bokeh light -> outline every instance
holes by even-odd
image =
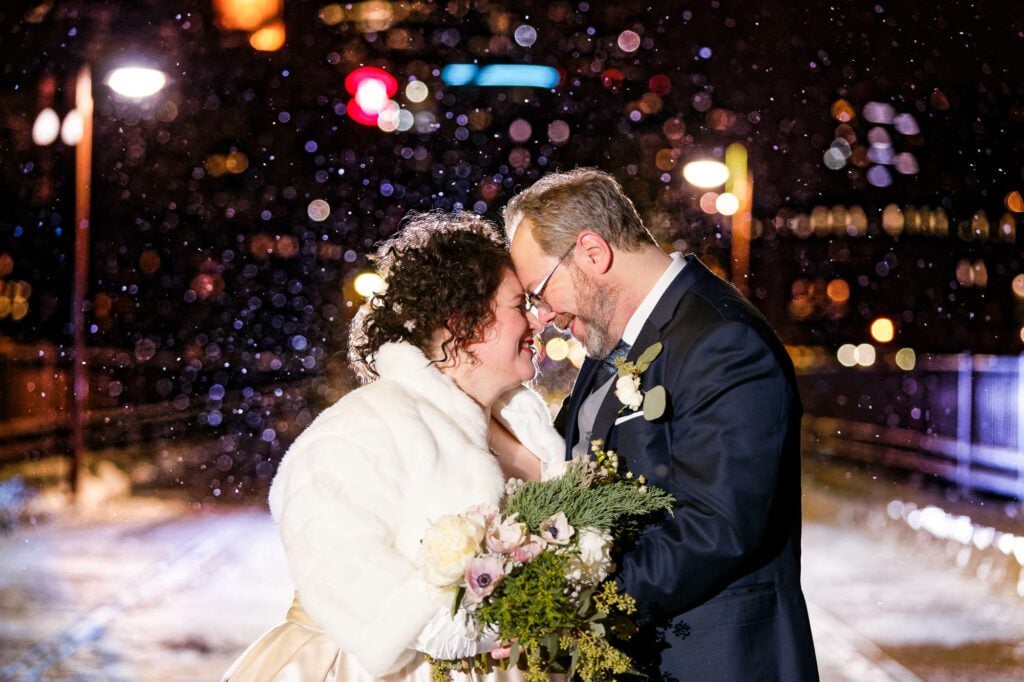
[[[1018,274],[1013,279],[1011,284],[1012,290],[1015,296],[1020,299],[1024,299],[1024,274]]]
[[[76,145],[80,143],[84,135],[84,121],[82,116],[77,108],[70,111],[65,117],[60,129],[60,136],[63,143],[70,146]]]
[[[826,293],[828,297],[832,302],[839,304],[845,303],[849,300],[850,292],[849,284],[844,279],[834,279],[827,284]]]
[[[891,319],[885,317],[881,317],[874,320],[870,327],[871,336],[879,343],[887,343],[893,340],[895,332],[895,328]]]
[[[874,365],[876,358],[876,350],[873,345],[867,343],[863,343],[856,346],[854,352],[854,357],[856,364],[867,367]]]
[[[563,361],[568,357],[570,349],[569,343],[564,338],[555,336],[549,339],[545,345],[545,351],[548,357],[555,361]]]
[[[727,192],[718,195],[715,201],[715,207],[718,212],[724,215],[730,216],[735,214],[739,208],[739,200],[734,194]]]
[[[407,85],[405,89],[405,94],[407,99],[412,102],[417,103],[424,101],[429,96],[429,90],[427,85],[421,81],[417,80],[412,80]]]
[[[857,364],[856,355],[856,347],[852,344],[843,344],[838,349],[836,355],[837,360],[843,367],[852,367]]]
[[[692,185],[703,188],[709,188],[721,186],[728,179],[729,173],[728,168],[721,162],[710,160],[700,160],[687,163],[683,168],[683,177]]]
[[[368,298],[373,295],[384,290],[385,286],[384,280],[376,272],[363,272],[356,276],[354,280],[353,285],[357,293],[365,298]]]
[[[328,218],[331,210],[328,202],[322,199],[315,199],[307,205],[307,214],[310,219],[316,222],[322,222]]]
[[[514,38],[517,44],[524,47],[531,47],[536,41],[537,37],[537,33],[534,27],[524,24],[517,27],[514,33]]]
[[[269,52],[278,50],[285,44],[286,38],[286,29],[283,21],[276,21],[257,30],[249,36],[249,43],[255,50]]]
[[[569,344],[569,349],[568,358],[571,364],[578,369],[582,364],[586,356],[585,348],[574,338],[570,338],[568,342]]]
[[[716,205],[719,194],[715,192],[706,192],[699,198],[699,205],[702,211],[708,214],[713,214],[717,213],[717,209]]]
[[[140,99],[153,95],[162,89],[166,83],[166,75],[160,71],[152,68],[140,67],[122,67],[112,71],[106,81],[109,87],[117,93],[127,98]]]
[[[60,119],[57,113],[51,108],[47,107],[42,110],[37,116],[32,128],[31,136],[34,143],[38,145],[46,146],[55,142],[60,133],[61,125]]]
[[[912,371],[916,366],[916,352],[911,348],[906,347],[898,350],[894,358],[895,364],[901,369],[907,371]]]
[[[635,51],[640,47],[641,39],[637,33],[631,30],[625,30],[620,33],[617,40],[618,47],[624,52],[630,53]]]

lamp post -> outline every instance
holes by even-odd
[[[76,146],[75,165],[75,183],[74,261],[71,298],[72,351],[71,399],[69,412],[70,430],[70,456],[68,480],[72,494],[77,493],[80,464],[84,445],[89,383],[85,329],[85,300],[87,295],[91,228],[91,188],[94,104],[91,68],[83,64],[77,75],[75,85],[75,110],[66,116],[61,134],[65,143]],[[138,100],[158,92],[166,82],[164,74],[154,69],[135,67],[122,67],[111,72],[107,81],[108,86],[122,96]],[[36,141],[48,144],[53,139]]]
[[[730,268],[732,283],[742,294],[747,295],[749,288],[748,284],[750,251],[753,180],[748,171],[747,149],[741,144],[735,143],[726,148],[725,163],[712,160],[701,160],[690,162],[683,167],[684,178],[692,185],[707,189],[723,186],[726,193],[735,199],[729,210],[731,226],[731,264]]]

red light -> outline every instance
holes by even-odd
[[[348,104],[347,113],[352,120],[363,125],[376,126],[378,121],[378,115],[386,105],[389,99],[395,95],[398,89],[397,78],[380,68],[367,66],[359,68],[349,73],[344,82],[345,89],[354,97]]]
[[[617,90],[622,84],[624,80],[624,75],[620,70],[613,68],[608,68],[601,75],[602,85],[608,89],[613,90]]]
[[[667,95],[670,91],[672,86],[671,81],[667,76],[658,74],[652,77],[649,81],[649,87],[650,91],[658,95],[663,96]]]
[[[348,74],[345,80],[344,85],[349,94],[356,95],[360,85],[364,80],[371,79],[376,80],[383,84],[388,97],[392,97],[397,91],[398,87],[398,83],[395,77],[382,69],[375,67],[361,67]]]

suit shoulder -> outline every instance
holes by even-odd
[[[730,322],[737,322],[759,326],[765,323],[763,316],[729,283],[714,275],[710,275],[696,282],[681,299],[674,321],[678,322],[685,321],[688,326],[700,328],[711,328]]]

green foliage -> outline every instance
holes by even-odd
[[[484,601],[476,615],[479,622],[495,624],[504,639],[524,643],[530,640],[539,640],[561,629],[573,626],[576,621],[574,608],[564,590],[567,556],[553,552],[545,552],[501,582],[490,599]]]
[[[519,520],[527,524],[532,532],[537,533],[542,523],[558,511],[565,513],[569,524],[578,529],[590,527],[618,534],[635,528],[638,519],[659,512],[671,512],[674,499],[669,493],[658,488],[647,488],[633,481],[619,480],[601,485],[592,485],[592,473],[586,462],[572,461],[567,467],[564,476],[551,480],[526,482],[506,500],[506,516],[517,512]]]

